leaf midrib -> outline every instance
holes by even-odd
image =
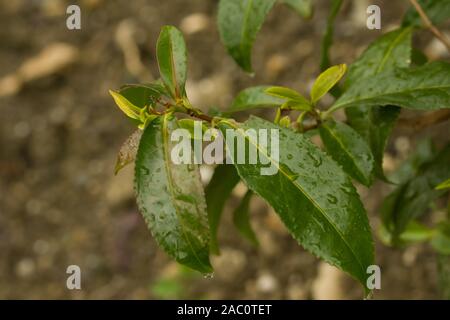
[[[279,166],[279,163],[274,160],[265,153],[265,150],[263,150],[257,145],[253,143],[251,139],[250,139],[244,134],[244,138],[250,143],[259,151],[263,152],[267,159],[269,159],[271,163],[275,165],[278,170],[290,181],[291,181],[293,185],[297,187],[297,188],[306,198],[310,200],[310,201],[322,215],[335,231],[352,254],[364,273],[365,270],[362,263],[342,234],[335,224],[328,218],[326,214],[317,202],[312,198],[310,196],[296,181],[292,180],[288,174]],[[233,124],[225,120],[221,121],[225,123],[232,127],[239,132],[239,128]]]

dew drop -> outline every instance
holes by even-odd
[[[332,204],[336,204],[338,200],[335,196],[331,194],[327,194],[327,198],[328,202]]]
[[[287,157],[288,160],[292,160],[293,159],[293,155],[292,154],[288,154]]]

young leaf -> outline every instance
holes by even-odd
[[[220,252],[217,237],[217,233],[225,203],[234,188],[240,180],[235,168],[231,165],[222,164],[216,167],[212,178],[205,190],[206,201],[207,205],[208,217],[211,234],[210,248],[212,253],[216,254],[220,254]]]
[[[118,154],[118,155],[115,167],[115,175],[123,168],[135,160],[137,151],[142,134],[143,131],[138,129],[131,135],[127,139],[122,145]]]
[[[277,97],[281,99],[286,99],[301,103],[307,104],[308,105],[310,104],[308,100],[301,95],[301,94],[294,90],[284,87],[274,86],[276,87],[270,87],[264,91],[271,96]]]
[[[113,98],[118,107],[129,117],[132,119],[136,120],[140,120],[140,115],[141,109],[134,105],[127,99],[122,95],[119,93],[112,90],[109,90],[109,92]]]
[[[370,45],[366,51],[352,64],[350,65],[345,84],[345,87],[349,87],[364,78],[371,77],[381,72],[393,69],[397,67],[408,67],[410,63],[412,28],[405,28],[392,31],[382,36]],[[371,148],[375,161],[375,173],[377,177],[386,180],[382,167],[384,151],[389,137],[398,117],[400,113],[400,107],[388,106],[384,107],[376,106],[370,107],[362,104],[358,106],[345,109],[348,123],[354,129],[364,138]]]
[[[308,19],[312,17],[313,13],[313,8],[312,1],[314,0],[283,0],[283,2],[294,10],[301,16],[306,19]]]
[[[450,18],[450,0],[418,0],[419,5],[420,5],[433,24],[439,24],[445,21]],[[405,26],[411,26],[420,27],[423,23],[421,18],[416,9],[412,5],[407,12],[403,20],[402,25]]]
[[[373,174],[374,161],[373,156],[369,147],[362,137],[355,131],[352,128],[341,122],[328,121],[320,126],[320,134],[323,142],[328,152],[335,161],[340,164],[346,173],[366,186],[370,186],[373,179]]]
[[[311,101],[314,105],[316,103],[337,84],[344,75],[348,67],[344,64],[340,64],[342,65],[337,65],[329,68],[321,74],[319,76],[316,80],[312,88],[311,93]]]
[[[331,9],[327,21],[326,30],[323,36],[321,46],[321,59],[320,68],[322,72],[331,66],[329,55],[329,51],[333,43],[334,29],[334,25],[336,17],[339,12],[343,2],[343,0],[332,0]]]
[[[185,95],[185,84],[187,76],[187,54],[186,45],[182,33],[176,28],[172,26],[164,26],[162,29],[157,42],[157,56],[160,73],[162,81],[172,97],[175,99],[182,99]]]
[[[176,121],[169,115],[165,115],[147,127],[142,136],[135,163],[135,185],[138,207],[157,242],[168,254],[180,263],[203,273],[210,273],[212,269],[209,260],[209,233],[205,201],[201,182],[198,167],[194,165],[175,165],[171,160],[171,152],[173,145],[170,138],[172,132],[176,127]]]
[[[240,67],[245,71],[250,73],[252,72],[251,59],[251,52],[254,40],[264,21],[266,16],[273,6],[276,0],[220,0],[218,11],[218,25],[220,34],[222,41],[229,53]]]
[[[270,86],[258,86],[254,87],[248,88],[240,92],[235,99],[230,107],[229,112],[235,112],[248,110],[257,108],[266,107],[275,107],[279,106],[285,102],[285,100],[270,95],[265,92]]]
[[[293,236],[301,245],[317,256],[347,272],[357,279],[365,286],[367,275],[366,271],[368,266],[373,264],[374,254],[371,234],[366,213],[357,193],[350,180],[338,165],[305,137],[296,133],[289,129],[282,128],[264,120],[252,117],[243,124],[238,124],[230,120],[224,120],[219,123],[220,130],[234,129],[237,135],[248,142],[259,151],[260,163],[256,165],[244,164],[235,164],[241,178],[251,190],[263,198],[273,207]],[[279,159],[274,158],[266,149],[259,145],[245,132],[249,129],[256,129],[279,130]],[[261,163],[268,163],[278,170],[274,176],[261,175],[261,169],[268,166]],[[231,144],[230,138],[226,140],[227,144]],[[269,148],[278,147],[276,143]]]
[[[118,92],[134,105],[141,109],[149,105],[154,105],[155,101],[164,96],[169,96],[166,90],[163,85],[158,81],[148,84],[130,84],[122,86]]]
[[[361,105],[372,106],[379,106],[394,105],[407,108],[422,110],[432,110],[444,108],[450,108],[450,64],[443,62],[432,62],[420,67],[410,69],[400,68],[363,79],[351,86],[335,103],[329,111],[332,112],[338,109]]]
[[[382,221],[387,231],[391,232],[393,239],[397,239],[404,230],[410,221],[424,214],[427,210],[431,202],[443,194],[443,191],[439,191],[435,190],[435,186],[446,177],[450,177],[450,168],[447,163],[450,163],[450,145],[448,145],[430,161],[422,165],[417,171],[417,175],[406,181],[387,197],[383,203],[381,211],[382,215]]]
[[[252,191],[249,190],[245,195],[239,205],[236,209],[233,214],[233,220],[234,224],[241,234],[244,237],[252,243],[253,245],[258,246],[259,244],[256,235],[253,230],[250,223],[249,208],[250,202],[253,195]]]
[[[450,187],[450,179],[447,180],[439,184],[436,188],[436,190],[442,190],[449,189]]]
[[[188,130],[191,136],[191,139],[198,140],[203,140],[203,136],[202,135],[198,136],[195,133],[195,122],[201,120],[195,120],[188,118],[184,118],[186,119],[181,119],[177,121],[180,128]],[[202,134],[204,134],[208,128],[203,122],[202,125]]]

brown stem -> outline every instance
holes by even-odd
[[[405,128],[411,128],[417,130],[425,129],[426,128],[439,123],[444,122],[450,119],[450,112],[449,108],[444,110],[440,110],[433,112],[426,113],[416,117],[408,118],[399,118],[398,125]]]
[[[438,39],[446,46],[448,51],[450,52],[450,40],[435,27],[425,12],[417,1],[418,0],[410,0],[411,4],[413,5],[420,16],[424,24],[435,36]]]

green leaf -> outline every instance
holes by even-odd
[[[159,245],[172,257],[180,263],[203,273],[210,273],[212,269],[209,260],[209,233],[205,201],[199,173],[198,166],[192,165],[175,165],[171,160],[171,152],[173,145],[170,138],[172,132],[176,127],[176,122],[170,115],[166,115],[147,127],[142,136],[135,163],[135,187],[138,206],[148,226]]]
[[[245,195],[239,205],[236,209],[233,214],[233,220],[234,224],[243,237],[250,241],[253,245],[258,246],[259,244],[255,232],[254,232],[250,223],[250,214],[249,207],[251,199],[253,195],[253,192],[249,190]]]
[[[402,234],[399,237],[396,244],[404,246],[428,241],[432,238],[434,234],[433,230],[420,223],[416,221],[411,221],[406,227]],[[382,241],[386,245],[391,246],[393,243],[392,234],[385,229],[383,224],[380,229],[379,235]]]
[[[445,21],[450,18],[450,0],[418,0],[418,2],[433,24],[439,24]],[[422,19],[415,8],[412,5],[407,12],[403,20],[402,25],[405,26],[411,26],[419,27],[423,25]]]
[[[341,64],[329,68],[320,74],[316,80],[312,88],[311,93],[311,101],[314,105],[316,103],[337,84],[344,75],[346,73],[347,67],[345,64]]]
[[[161,79],[170,94],[175,100],[185,97],[185,84],[187,76],[187,54],[186,45],[182,33],[176,28],[172,26],[164,26],[162,29],[157,42],[157,56]]]
[[[293,101],[310,105],[309,101],[305,98],[298,92],[289,88],[284,87],[274,86],[275,87],[270,87],[264,91],[266,92],[266,93],[272,96],[282,99],[292,100]]]
[[[195,125],[196,121],[201,121],[199,120],[195,120],[188,118],[184,118],[186,119],[181,119],[177,121],[180,128],[188,130],[192,139],[199,140],[203,141],[203,137],[202,135],[198,136],[196,136],[195,131]],[[202,134],[203,134],[207,131],[208,127],[202,122]]]
[[[283,0],[283,3],[290,7],[294,10],[301,16],[306,19],[312,18],[313,14],[313,8],[312,1],[314,0]]]
[[[371,151],[369,147],[362,137],[355,131],[352,128],[341,122],[327,121],[320,126],[320,134],[323,142],[328,152],[337,163],[341,165],[345,172],[358,181],[369,187],[372,182],[373,178],[374,159]]]
[[[383,163],[384,151],[386,147],[388,139],[395,125],[400,113],[400,108],[394,106],[378,107],[374,107],[359,106],[345,109],[348,123],[366,142],[370,148],[374,158],[374,171],[375,175],[383,180],[387,181],[384,174],[382,165]]]
[[[450,179],[447,179],[447,180],[439,184],[436,188],[436,190],[442,190],[449,189],[450,187]]]
[[[431,240],[431,244],[434,249],[440,254],[446,255],[450,255],[450,223],[446,222],[448,223],[441,223],[436,230],[434,237]]]
[[[410,63],[412,28],[396,29],[382,36],[370,45],[366,50],[354,63],[350,65],[345,85],[348,88],[362,79],[372,77],[384,71],[391,70],[397,67],[408,67]],[[398,117],[400,113],[400,108],[393,106],[388,106],[384,107],[376,106],[370,107],[362,104],[355,107],[347,108],[346,113],[348,123],[354,129],[364,138],[371,148],[375,161],[375,172],[376,176],[386,181],[382,167],[384,151],[389,137]]]
[[[445,192],[435,190],[435,187],[443,178],[450,177],[450,168],[447,163],[450,163],[450,145],[448,145],[440,152],[434,156],[432,160],[421,165],[417,171],[417,175],[404,182],[384,200],[381,211],[382,215],[382,221],[387,231],[391,233],[394,240],[398,238],[405,229],[409,222],[424,214],[427,210],[432,202]]]
[[[271,87],[267,86],[259,86],[255,87],[248,88],[240,92],[233,102],[229,110],[227,111],[232,112],[243,111],[257,108],[266,107],[275,107],[279,106],[285,102],[285,100],[271,96],[264,91]]]
[[[137,151],[142,134],[142,130],[138,129],[131,135],[127,139],[122,145],[118,154],[118,155],[115,167],[115,175],[123,168],[135,160]]]
[[[327,21],[326,30],[323,36],[321,46],[321,60],[320,67],[321,71],[323,71],[330,67],[331,63],[330,62],[329,52],[331,47],[333,43],[334,31],[334,26],[335,20],[342,6],[343,0],[332,0],[331,9]]]
[[[276,0],[222,0],[219,2],[218,15],[218,25],[220,34],[222,41],[229,53],[240,67],[245,71],[250,73],[252,72],[251,59],[251,50],[256,37],[268,13],[273,6]]]
[[[148,84],[130,84],[122,86],[118,92],[134,105],[141,109],[149,105],[153,106],[155,103],[155,101],[164,96],[168,96],[167,92],[162,84],[160,84],[158,80],[156,82]]]
[[[280,216],[285,225],[296,240],[305,248],[317,256],[347,272],[357,279],[365,286],[367,276],[366,271],[368,266],[373,264],[374,255],[372,238],[365,210],[353,185],[342,169],[307,138],[288,129],[282,128],[264,120],[251,116],[244,124],[238,124],[230,120],[223,120],[218,124],[221,130],[234,129],[236,134],[250,143],[249,147],[259,149],[259,157],[260,161],[257,165],[243,164],[235,164],[241,178],[251,190],[266,200]],[[273,150],[269,155],[268,149],[256,144],[246,131],[249,129],[273,129],[279,132],[279,144],[280,156],[278,160],[272,156]],[[261,163],[268,163],[278,170],[275,175],[261,175],[261,169],[268,166]],[[227,139],[229,146],[233,142]]]
[[[412,28],[404,28],[402,29],[397,29],[382,36],[372,43],[361,55],[354,63],[350,65],[345,83],[345,87],[347,88],[365,78],[372,77],[382,72],[400,67],[407,67],[410,65],[411,55],[411,48]]]
[[[205,190],[206,200],[208,213],[208,217],[211,234],[210,248],[212,253],[216,254],[220,253],[217,237],[218,229],[225,204],[231,193],[234,188],[240,180],[235,168],[231,165],[222,164],[216,167],[212,178]]]
[[[450,64],[443,62],[432,62],[420,67],[410,69],[400,68],[378,74],[372,77],[363,79],[351,86],[335,103],[329,111],[332,112],[338,109],[361,105],[372,106],[381,106],[394,105],[402,107],[420,110],[432,110],[444,108],[450,108]]]
[[[139,120],[140,120],[140,115],[141,109],[136,106],[133,104],[121,94],[112,90],[109,90],[110,95],[112,96],[114,100],[117,105],[126,115],[132,119]]]

